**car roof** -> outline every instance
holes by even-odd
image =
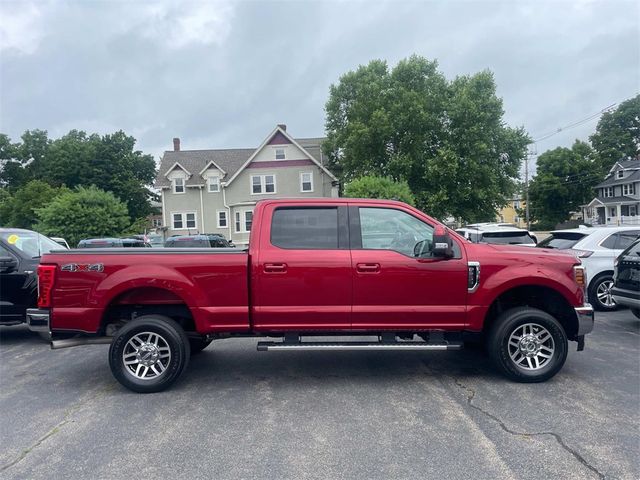
[[[550,232],[551,234],[558,233],[582,233],[588,235],[595,233],[614,233],[619,231],[638,230],[640,229],[640,225],[630,226],[609,226],[589,227],[583,226],[576,228],[555,230]]]
[[[468,226],[456,230],[462,230],[475,232],[480,233],[494,233],[503,232],[507,233],[511,232],[516,233],[527,233],[529,232],[525,229],[514,227],[500,226],[493,224],[487,224],[489,225],[472,226]]]
[[[13,233],[17,232],[32,233],[39,233],[32,230],[19,228],[3,227],[0,228],[0,233]]]

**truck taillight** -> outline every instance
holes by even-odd
[[[37,270],[38,280],[38,308],[50,308],[52,305],[52,295],[56,271],[56,265],[39,265]]]
[[[578,266],[574,266],[574,278],[577,284],[584,290],[586,289],[587,283],[587,278],[585,268],[581,265],[576,265]]]

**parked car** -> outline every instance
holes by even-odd
[[[81,249],[82,248],[142,248],[151,246],[142,240],[131,238],[96,238],[92,239],[84,239],[79,242],[77,248]]]
[[[98,343],[110,344],[109,361],[113,375],[124,386],[136,392],[155,392],[167,388],[185,371],[190,355],[207,347],[212,340],[233,337],[275,337],[283,340],[258,342],[259,351],[318,350],[457,350],[470,340],[484,341],[496,367],[511,379],[522,382],[547,381],[561,369],[567,357],[568,340],[576,341],[580,351],[594,324],[593,310],[585,301],[584,270],[578,258],[565,253],[505,245],[473,244],[413,207],[397,201],[325,198],[258,201],[255,207],[248,251],[237,249],[155,249],[142,253],[133,249],[117,249],[117,255],[79,249],[46,255],[38,271],[40,283],[39,307],[28,311],[30,329],[52,333],[52,349]],[[361,336],[362,341],[307,341],[317,335]]]
[[[160,248],[164,247],[164,239],[162,235],[158,234],[147,234],[147,242],[154,248]]]
[[[614,269],[614,285],[611,292],[616,303],[622,305],[628,306],[636,317],[640,318],[640,237],[623,251],[616,259]]]
[[[588,281],[588,295],[589,301],[597,311],[614,310],[618,305],[610,292],[613,285],[614,265],[615,258],[640,235],[640,227],[602,227],[582,227],[571,229],[553,231],[550,236],[539,243],[537,247],[564,250],[569,251],[579,257],[586,269]]]
[[[0,325],[15,325],[25,322],[25,316],[27,308],[36,306],[37,290],[37,282],[36,269],[42,254],[55,250],[63,250],[62,246],[47,237],[30,230],[7,228],[0,228]]]
[[[52,240],[59,244],[67,249],[71,249],[69,245],[65,239],[60,237],[50,237],[51,239]]]
[[[165,248],[230,248],[231,246],[229,242],[221,235],[213,234],[199,234],[197,235],[181,235],[173,236],[167,239],[164,244]]]
[[[518,245],[532,247],[536,245],[537,241],[536,237],[527,230],[503,224],[481,223],[483,224],[473,224],[456,230],[456,232],[463,236],[474,243],[483,243],[507,245]]]

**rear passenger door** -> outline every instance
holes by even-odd
[[[257,232],[259,247],[256,258],[252,258],[251,294],[253,326],[259,330],[345,330],[350,328],[352,291],[351,258],[349,249],[347,207],[323,205],[288,206],[280,204],[266,206],[263,211],[262,228]]]

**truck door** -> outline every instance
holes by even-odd
[[[262,212],[263,217],[260,223],[258,258],[252,258],[251,297],[253,327],[258,330],[338,330],[350,328],[352,293],[351,259],[349,247],[347,207],[323,204],[288,205],[280,203],[276,205],[267,205]]]
[[[468,269],[463,251],[454,239],[456,258],[445,259],[422,256],[418,258],[414,256],[414,247],[421,241],[432,242],[434,227],[410,211],[397,207],[352,206],[349,211],[352,254],[353,296],[352,327],[356,329],[395,328],[399,329],[442,328],[458,329],[465,325]]]

